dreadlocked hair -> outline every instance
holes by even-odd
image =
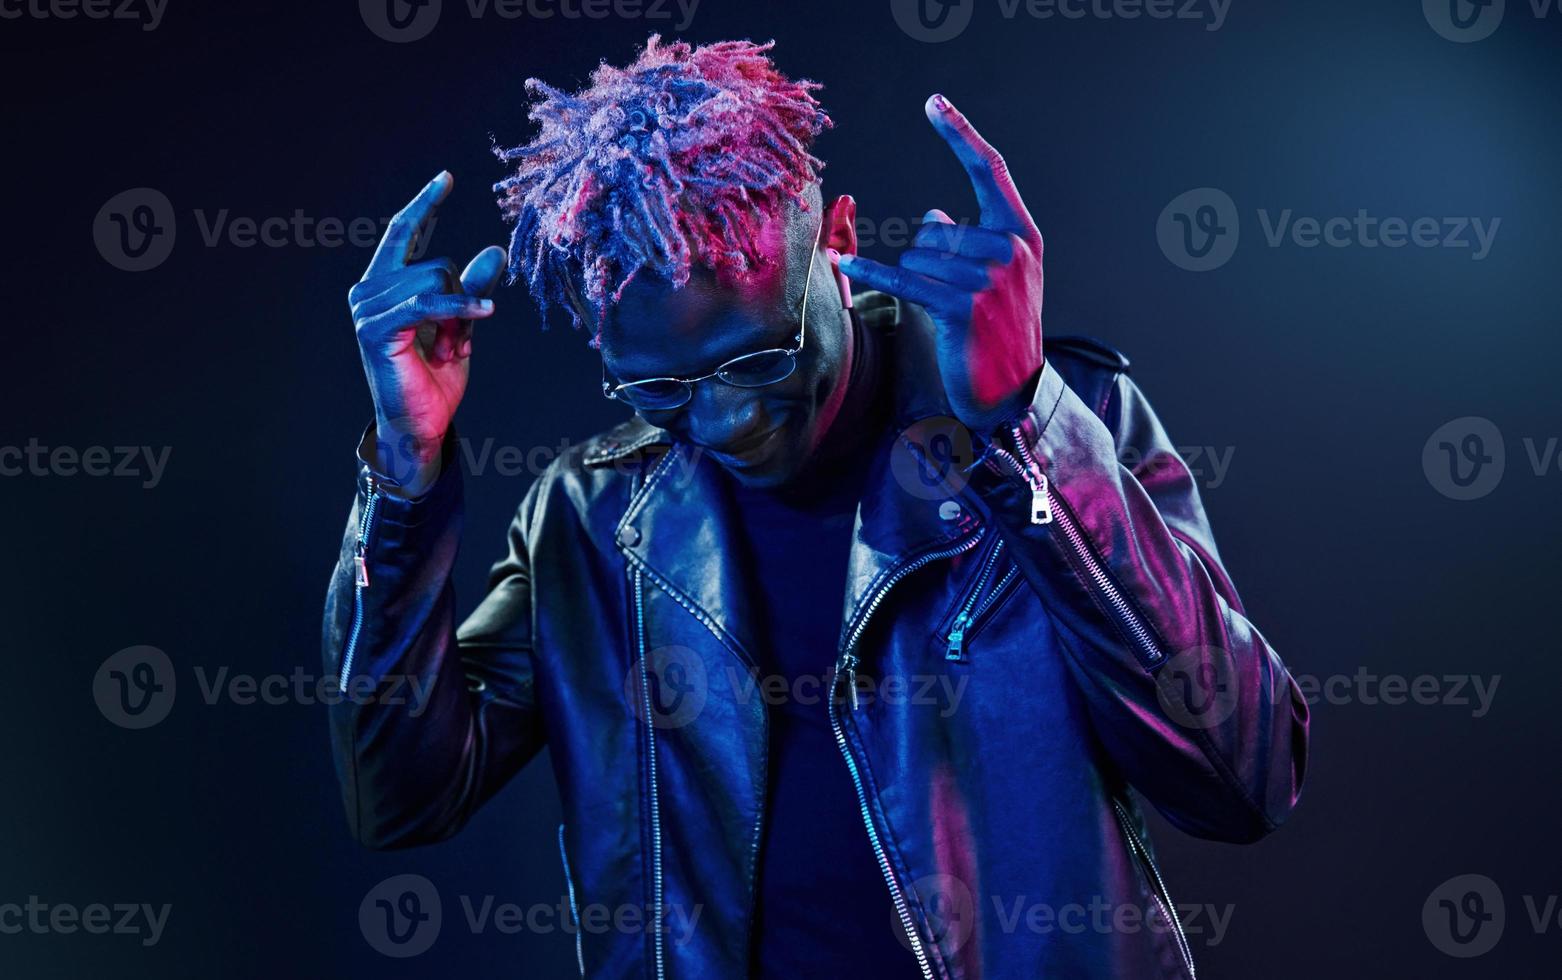
[[[696,262],[718,274],[741,278],[763,262],[759,230],[789,200],[807,207],[803,192],[817,180],[824,163],[809,151],[817,134],[834,124],[812,94],[819,82],[789,79],[776,69],[768,54],[775,42],[727,41],[696,47],[651,36],[634,63],[620,69],[601,62],[585,89],[570,94],[531,77],[524,84],[533,102],[528,117],[541,128],[528,144],[493,151],[516,170],[494,186],[503,216],[514,224],[508,251],[508,281],[524,278],[545,319],[551,306],[565,305],[575,328],[584,326],[579,301],[571,301],[576,277],[584,285],[584,299],[602,311],[645,269],[682,288]]]

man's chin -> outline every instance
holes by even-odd
[[[711,461],[722,468],[735,483],[749,489],[778,489],[793,484],[804,469],[807,453],[799,452],[797,433],[784,426],[768,446],[764,446],[755,459],[745,460],[712,453]]]
[[[737,466],[717,461],[717,465],[721,466],[735,483],[748,489],[765,490],[779,489],[789,484],[796,471],[796,466],[787,465],[782,460],[771,460],[759,466],[747,467]]]

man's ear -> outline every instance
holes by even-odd
[[[823,247],[833,249],[842,254],[855,255],[857,250],[856,217],[856,202],[850,195],[842,195],[832,199],[826,207],[821,235]]]

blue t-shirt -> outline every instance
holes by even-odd
[[[855,789],[829,720],[828,687],[840,632],[849,551],[857,507],[872,451],[866,444],[829,469],[827,477],[809,480],[806,495],[749,489],[727,481],[746,540],[758,623],[756,657],[763,678],[785,678],[758,688],[768,702],[769,732],[767,804],[760,850],[752,966],[753,976],[793,979],[800,976],[917,977],[920,970],[908,947],[870,843]],[[858,357],[851,384],[867,386],[871,367],[867,357]],[[878,412],[867,411],[859,419],[877,418]]]

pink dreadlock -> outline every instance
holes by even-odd
[[[528,117],[541,128],[529,144],[494,151],[504,163],[520,162],[514,173],[494,186],[503,215],[514,223],[508,262],[509,282],[524,277],[545,318],[550,305],[566,304],[576,328],[583,326],[580,304],[569,301],[577,274],[585,286],[585,299],[601,308],[618,298],[634,276],[647,269],[682,288],[696,261],[719,274],[743,276],[761,262],[759,229],[787,200],[800,200],[824,165],[809,151],[815,137],[833,123],[811,93],[820,83],[782,76],[767,54],[775,42],[728,41],[696,47],[651,36],[636,61],[623,69],[600,63],[587,88],[571,95],[531,77],[524,85],[535,101]]]

